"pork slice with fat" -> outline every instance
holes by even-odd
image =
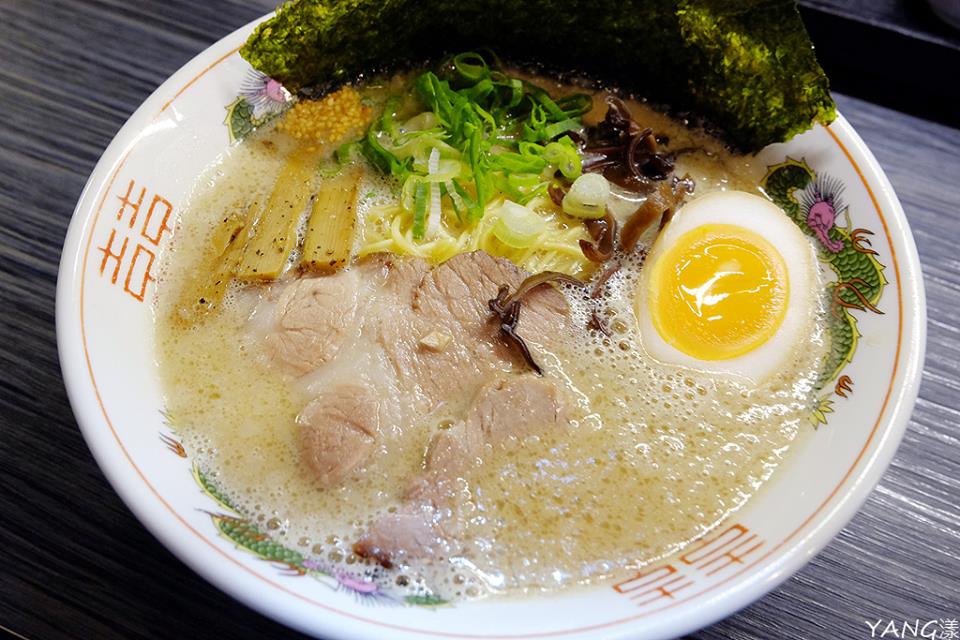
[[[263,310],[267,315],[267,329],[264,341],[268,357],[292,374],[303,375],[334,359],[349,335],[357,314],[360,280],[358,274],[349,269],[333,276],[302,278],[286,284],[276,285],[281,293],[271,307],[269,298],[275,291],[268,294],[268,306]]]
[[[298,417],[304,459],[322,486],[333,486],[363,467],[378,447],[386,445],[390,439],[402,435],[403,429],[414,417],[401,396],[395,370],[377,338],[379,326],[386,322],[401,334],[409,323],[411,293],[429,267],[422,259],[378,255],[364,261],[350,271],[326,277],[332,279],[350,277],[358,281],[359,301],[351,319],[353,336],[341,346],[336,357],[303,378],[315,396]]]
[[[385,293],[393,296],[399,304],[411,306],[414,293],[422,281],[424,276],[431,268],[430,264],[418,257],[407,257],[386,253],[376,253],[363,258],[358,265],[359,273],[364,277],[372,279]]]
[[[336,274],[277,283],[268,289],[254,315],[253,328],[263,339],[268,359],[294,375],[314,397],[298,416],[304,460],[322,485],[331,486],[360,469],[378,447],[388,453],[389,442],[435,410],[466,417],[459,425],[440,435],[431,447],[431,459],[451,461],[458,456],[440,452],[461,448],[460,462],[478,454],[478,447],[501,442],[500,425],[516,405],[516,416],[524,416],[524,410],[539,415],[535,394],[524,395],[514,381],[501,382],[503,388],[490,387],[490,382],[527,367],[515,352],[504,343],[488,306],[503,285],[514,291],[528,275],[510,262],[478,251],[459,255],[434,268],[422,259],[384,254],[373,255]],[[569,331],[568,305],[562,293],[548,285],[527,294],[517,331],[532,345],[546,345]],[[428,463],[429,471],[420,481],[439,488],[438,463]],[[499,412],[489,403],[494,396],[505,409]],[[469,414],[463,412],[473,401]]]
[[[478,393],[464,420],[447,429],[441,429],[434,435],[427,449],[424,474],[414,479],[407,491],[407,498],[425,498],[434,503],[442,503],[452,492],[453,485],[486,457],[506,442],[553,430],[558,426],[568,424],[566,410],[555,384],[535,377],[525,375],[497,379],[482,388]]]
[[[489,340],[496,336],[497,328],[490,320],[489,300],[496,297],[501,286],[507,286],[512,292],[530,275],[505,258],[497,258],[481,250],[455,256],[425,274],[414,296],[413,305],[425,319],[443,323],[454,323],[463,327],[474,328],[477,336]],[[556,331],[564,328],[568,321],[568,306],[563,294],[551,286],[542,286],[531,292],[524,300],[525,311],[518,326],[518,333],[526,338],[538,341]]]
[[[385,346],[397,364],[398,376],[405,380],[412,396],[418,398],[429,411],[452,399],[470,397],[478,386],[490,380],[492,376],[527,367],[518,356],[499,336],[499,326],[491,314],[489,302],[503,285],[513,290],[529,275],[507,260],[478,251],[455,256],[425,273],[412,298],[413,316],[406,340],[392,328]],[[548,345],[551,336],[563,335],[569,326],[568,305],[562,293],[549,285],[534,290],[525,299],[517,332],[532,344]]]
[[[440,429],[432,439],[426,453],[424,472],[412,480],[405,493],[405,502],[396,512],[387,514],[378,519],[353,547],[358,555],[375,558],[386,566],[404,560],[434,556],[441,550],[448,554],[456,553],[459,547],[452,532],[460,526],[451,520],[451,504],[462,483],[479,464],[493,455],[507,442],[569,425],[564,403],[556,386],[552,383],[532,376],[523,375],[499,378],[484,386],[477,394],[464,420],[447,429]]]
[[[370,456],[381,436],[381,398],[371,385],[356,383],[344,383],[332,387],[317,395],[303,410],[297,418],[300,429],[300,436],[303,459],[323,486],[334,486],[352,472]]]

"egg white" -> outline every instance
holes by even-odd
[[[647,354],[660,362],[711,373],[722,374],[744,379],[755,384],[760,383],[782,367],[814,332],[818,297],[821,290],[814,247],[797,225],[777,205],[759,196],[737,190],[711,193],[694,199],[682,207],[659,235],[647,257],[635,296],[635,303],[642,345]],[[705,224],[723,224],[743,227],[763,237],[780,252],[786,267],[788,282],[787,308],[781,324],[769,339],[746,354],[724,360],[703,360],[684,353],[666,342],[654,326],[648,303],[649,290],[654,265],[682,235]]]

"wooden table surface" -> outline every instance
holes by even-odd
[[[104,479],[80,435],[63,389],[55,345],[54,298],[60,249],[75,202],[98,157],[127,117],[168,75],[221,36],[272,8],[273,0],[168,0],[0,0],[0,383],[0,627],[31,640],[69,638],[125,639],[158,638],[295,638],[302,637],[240,605],[199,578],[156,541],[128,511]],[[899,195],[914,231],[924,271],[929,313],[929,340],[920,398],[904,440],[892,464],[862,510],[832,544],[777,590],[730,618],[690,636],[703,639],[869,639],[867,620],[951,620],[960,617],[960,240],[960,131],[840,95],[839,106],[875,153]]]

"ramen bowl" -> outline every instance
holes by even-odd
[[[821,390],[808,422],[809,436],[800,441],[761,492],[711,532],[675,554],[602,584],[543,594],[448,603],[434,598],[397,595],[351,571],[331,571],[306,548],[269,537],[259,524],[232,510],[194,464],[166,417],[153,342],[154,307],[159,260],[168,249],[179,214],[203,170],[254,127],[287,108],[289,97],[269,79],[253,71],[236,52],[257,23],[251,23],[214,44],[173,75],[135,112],[103,154],[77,204],[63,251],[57,293],[57,332],[63,374],[78,423],[100,467],[131,510],[161,542],[204,578],[250,607],[303,632],[326,638],[665,638],[678,636],[730,615],[784,581],[830,541],[851,518],[878,481],[902,437],[916,397],[925,342],[925,307],[919,263],[909,227],[891,186],[867,147],[842,116],[784,143],[765,147],[756,160],[767,167],[765,190],[776,203],[808,214],[816,207],[818,225],[829,212],[829,225],[843,231],[850,261],[821,256],[836,301],[831,310],[846,332],[838,370]],[[866,266],[875,277],[862,277],[856,265]]]

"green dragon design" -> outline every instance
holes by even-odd
[[[843,187],[840,181],[824,175],[818,176],[805,162],[787,158],[784,162],[770,166],[760,185],[774,202],[786,212],[803,231],[818,241],[820,259],[835,272],[837,279],[828,285],[830,303],[829,326],[829,351],[816,385],[819,390],[838,377],[842,369],[852,360],[861,334],[853,310],[883,313],[877,306],[887,281],[883,273],[884,267],[876,258],[877,252],[870,248],[872,231],[861,228],[852,228],[847,214],[847,226],[838,226],[837,219],[848,211],[841,198]],[[823,396],[814,414],[815,424],[826,423],[825,413],[832,412],[830,394]],[[842,387],[838,385],[837,394],[845,397]]]
[[[276,564],[298,576],[310,576],[319,579],[335,589],[348,591],[356,595],[361,602],[372,602],[378,604],[402,604],[433,607],[450,604],[446,600],[431,593],[396,595],[384,591],[379,584],[364,577],[341,571],[327,564],[281,544],[259,528],[252,520],[242,517],[229,498],[195,462],[192,467],[192,474],[199,487],[228,513],[217,513],[207,511],[220,535],[230,541],[238,548],[254,555],[262,560]]]
[[[225,107],[227,112],[224,123],[227,127],[231,143],[242,140],[254,130],[255,126],[252,115],[253,109],[251,105],[242,97],[238,97],[231,103]]]
[[[227,128],[231,144],[232,143],[242,140],[259,127],[278,117],[279,113],[270,113],[258,119],[255,115],[254,107],[243,97],[239,97],[224,108],[228,111],[224,121]]]
[[[228,495],[202,468],[195,460],[191,465],[192,476],[200,489],[220,507],[220,512],[201,510],[210,516],[219,534],[234,544],[237,548],[252,554],[262,560],[276,564],[298,576],[310,576],[332,588],[353,594],[361,603],[386,604],[404,604],[413,606],[432,607],[450,605],[449,601],[425,589],[412,593],[397,594],[384,589],[375,578],[379,568],[365,570],[362,574],[352,573],[316,557],[311,557],[278,542],[265,532],[252,520],[243,516]],[[167,410],[160,410],[162,421],[167,432],[161,431],[159,439],[169,451],[184,459],[188,458],[187,451],[176,434],[177,430],[175,417]]]
[[[237,547],[246,550],[264,560],[281,564],[301,575],[308,573],[309,569],[303,565],[307,558],[302,554],[286,547],[274,541],[267,535],[263,533],[250,520],[225,514],[211,514],[214,524],[223,536],[235,543]]]
[[[257,128],[271,121],[289,108],[296,101],[278,82],[251,68],[242,82],[238,97],[225,107],[227,113],[224,121],[231,143],[242,140]]]

